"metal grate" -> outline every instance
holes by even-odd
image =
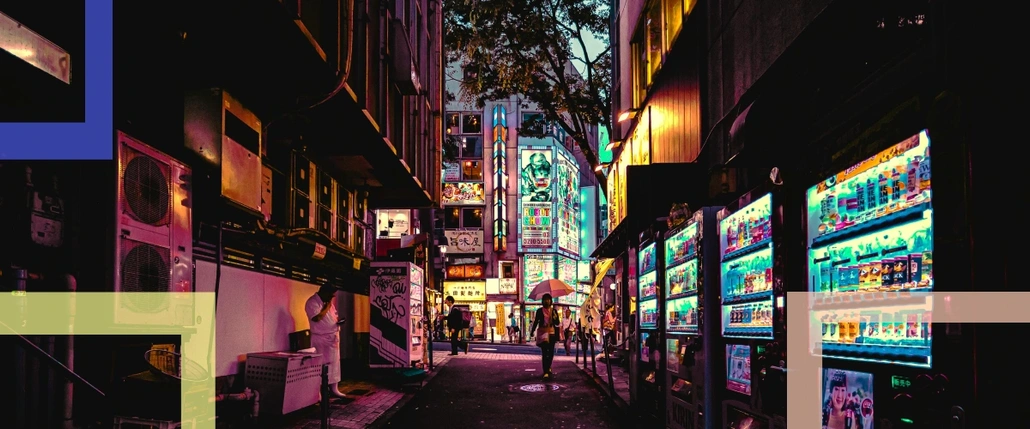
[[[169,292],[170,272],[168,263],[170,257],[168,249],[140,243],[131,240],[123,239],[120,276],[121,276],[121,292]],[[161,311],[167,308],[169,304],[168,294],[149,294],[132,295],[131,299],[124,301],[127,307],[137,312],[152,313]]]
[[[168,223],[171,210],[171,202],[170,181],[168,175],[167,168],[151,158],[134,151],[129,151],[128,160],[124,167],[122,189],[127,210],[134,219],[150,225],[163,225]]]

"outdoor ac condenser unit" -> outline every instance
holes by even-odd
[[[231,202],[256,216],[262,216],[262,178],[263,168],[261,157],[263,153],[262,126],[258,117],[225,91],[220,89],[190,92],[185,98],[184,129],[186,146],[212,165],[220,167],[221,195]]]
[[[117,224],[115,241],[114,292],[130,292],[115,294],[114,323],[136,325],[192,326],[194,313],[192,290],[192,238],[189,181],[190,169],[183,164],[122,132],[118,132],[117,153],[118,167],[116,213]]]

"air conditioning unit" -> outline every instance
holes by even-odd
[[[256,216],[262,216],[262,180],[263,166],[261,160],[263,153],[261,122],[254,113],[247,109],[223,89],[190,92],[185,99],[184,130],[186,146],[197,153],[205,160],[215,166],[220,166],[221,184],[221,195],[231,202]]]
[[[118,132],[117,159],[116,222],[114,281],[115,301],[114,324],[143,325],[192,326],[194,317],[194,308],[192,294],[192,237],[189,181],[191,170],[185,165],[122,132]]]

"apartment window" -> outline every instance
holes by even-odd
[[[647,53],[642,34],[634,40],[631,45],[633,62],[632,68],[633,76],[633,106],[637,107],[641,105],[646,97],[647,91],[649,84],[648,69],[647,65],[648,61]]]
[[[460,120],[461,115],[458,113],[450,113],[447,118],[446,130],[447,134],[453,134],[459,132]]]

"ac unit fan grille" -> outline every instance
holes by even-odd
[[[133,295],[130,299],[123,301],[127,307],[136,312],[145,313],[152,313],[162,311],[168,307],[168,295],[170,279],[169,250],[164,248],[123,239],[123,251],[120,274],[121,282],[120,292],[150,292],[142,295]]]
[[[123,196],[129,212],[136,220],[151,225],[162,225],[167,223],[171,211],[170,184],[167,169],[153,159],[138,153],[134,153],[125,165],[123,175]]]

